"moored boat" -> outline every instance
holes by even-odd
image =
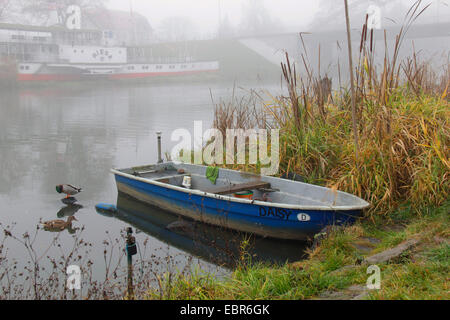
[[[100,80],[112,81],[125,80],[137,80],[152,79],[160,77],[175,77],[187,75],[208,74],[220,71],[219,61],[199,59],[187,53],[168,56],[154,54],[152,43],[139,46],[135,45],[112,45],[104,30],[78,29],[73,30],[60,26],[48,27],[0,23],[0,81],[4,78],[9,82],[20,83],[30,83],[71,81]]]
[[[253,233],[263,237],[297,240],[305,240],[310,239],[328,225],[343,225],[353,223],[369,205],[366,201],[347,193],[309,184],[272,177],[262,176],[225,169],[220,169],[215,185],[206,177],[207,167],[197,165],[170,163],[123,169],[113,169],[119,193],[123,193],[135,199],[197,221],[244,232]],[[246,190],[254,192],[252,199],[235,197],[238,193]],[[189,184],[184,183],[189,176]]]

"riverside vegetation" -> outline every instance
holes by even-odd
[[[445,61],[437,74],[429,62],[421,60],[414,51],[409,58],[399,61],[400,48],[409,27],[421,13],[420,7],[421,1],[417,1],[407,14],[404,26],[396,38],[394,51],[390,54],[385,46],[384,63],[376,66],[373,35],[364,24],[359,51],[359,60],[355,69],[357,135],[359,142],[356,146],[352,125],[351,92],[339,83],[339,89],[333,92],[328,78],[315,74],[308,60],[307,51],[302,57],[305,72],[300,73],[287,55],[282,70],[289,94],[285,96],[272,96],[268,92],[266,98],[253,94],[249,97],[216,106],[214,126],[225,134],[225,129],[280,128],[280,174],[294,172],[305,178],[306,182],[325,186],[354,194],[370,202],[372,206],[355,225],[342,228],[329,228],[317,236],[304,261],[279,265],[253,263],[248,241],[242,241],[238,265],[230,276],[220,278],[197,269],[154,274],[158,263],[149,264],[135,291],[135,297],[141,299],[425,299],[449,299],[450,250],[449,197],[450,186],[449,112],[450,61]],[[414,245],[393,258],[377,263],[381,270],[381,289],[367,292],[364,288],[368,277],[366,258],[409,240],[415,240]],[[125,282],[110,284],[110,278],[121,277],[115,272],[120,261],[108,271],[105,282],[94,285],[83,298],[124,298]],[[26,297],[51,298],[55,291],[42,289],[53,282],[64,283],[60,278],[50,279],[39,286],[38,256],[30,249],[31,261],[29,272],[32,281]],[[21,296],[11,288],[13,269],[6,269],[5,247],[0,242],[0,265],[5,272],[0,273],[0,281],[7,279],[1,298]],[[52,260],[53,273],[65,275],[64,270],[70,259],[84,259],[75,251],[65,255],[61,265]],[[258,172],[260,165],[234,165],[231,169]],[[30,235],[19,240],[30,248]],[[62,298],[70,298],[74,295],[63,289]],[[8,228],[4,228],[5,238],[13,237]],[[105,248],[105,265],[111,265],[109,257]],[[77,236],[74,242],[87,247]],[[152,284],[148,281],[150,275],[157,281]],[[111,240],[105,243],[109,245],[119,243]],[[262,104],[263,114],[256,104]]]
[[[283,76],[289,92],[288,96],[275,97],[267,93],[268,99],[255,94],[245,99],[216,105],[214,126],[225,134],[226,129],[280,128],[280,174],[293,172],[305,178],[306,182],[325,186],[354,194],[370,202],[372,206],[357,224],[343,228],[330,228],[316,239],[315,244],[308,252],[309,257],[301,262],[276,266],[252,263],[244,242],[239,266],[228,279],[219,281],[209,274],[182,275],[167,283],[165,299],[449,299],[450,250],[449,235],[450,150],[449,107],[450,64],[447,56],[438,73],[433,70],[429,61],[422,61],[414,51],[409,58],[399,61],[400,49],[409,27],[426,8],[420,9],[421,1],[417,1],[407,13],[404,24],[395,40],[394,52],[390,55],[386,44],[383,65],[376,65],[373,34],[364,24],[359,51],[359,60],[355,68],[356,116],[358,142],[356,146],[352,129],[351,92],[341,85],[339,90],[332,92],[329,78],[314,74],[306,50],[302,56],[304,75],[300,75],[295,64],[290,62],[288,55],[282,66]],[[377,264],[381,270],[381,289],[368,292],[365,288],[368,277],[365,258],[408,241],[414,240],[413,244],[396,256]],[[259,172],[259,165],[236,165],[227,167],[237,170]],[[257,101],[261,102],[264,113],[258,112]],[[161,297],[150,291],[149,298]]]

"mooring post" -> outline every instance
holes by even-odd
[[[162,157],[161,144],[162,136],[162,132],[157,132],[158,146],[158,164],[163,163]]]
[[[127,253],[128,269],[128,299],[130,300],[134,300],[133,276],[133,272],[132,257],[133,255],[137,254],[137,250],[135,237],[132,236],[133,230],[132,232],[132,228],[128,228],[127,230],[126,249]]]

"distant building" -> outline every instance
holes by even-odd
[[[133,46],[136,45],[146,45],[151,43],[153,39],[153,30],[147,18],[140,14],[133,12],[120,11],[114,10],[96,9],[94,10],[86,10],[81,13],[82,29],[92,29],[101,30],[103,33],[103,38],[106,45]]]

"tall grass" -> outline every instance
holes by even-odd
[[[355,67],[356,115],[359,146],[355,151],[352,129],[352,116],[349,90],[345,88],[333,93],[328,90],[327,79],[315,74],[308,61],[307,52],[301,56],[306,72],[302,75],[286,54],[286,62],[282,64],[283,77],[288,89],[288,96],[270,96],[270,101],[262,100],[267,116],[280,131],[280,173],[293,172],[307,178],[308,182],[319,184],[351,193],[363,198],[373,204],[368,214],[386,214],[396,209],[398,205],[408,201],[417,209],[427,205],[441,205],[449,196],[450,142],[449,109],[450,61],[446,61],[440,73],[436,73],[428,62],[421,61],[415,52],[403,61],[399,60],[400,48],[410,27],[427,7],[421,8],[421,1],[416,1],[406,15],[404,23],[395,39],[394,51],[389,54],[385,32],[384,62],[380,65],[375,64],[375,46],[372,32],[368,29],[367,22],[363,26],[358,60]],[[221,114],[226,113],[227,109],[220,109]],[[222,120],[216,116],[216,120],[219,124]]]
[[[447,91],[450,81],[450,65],[447,60],[445,73],[438,76],[426,62],[419,62],[416,53],[404,61],[399,61],[399,52],[406,33],[411,25],[426,8],[420,9],[421,1],[417,1],[407,13],[404,24],[396,38],[394,52],[389,56],[386,35],[384,62],[379,72],[374,62],[375,50],[372,31],[369,37],[367,22],[363,27],[360,50],[360,57],[356,71],[356,91],[358,131],[360,137],[359,156],[356,160],[351,137],[351,115],[348,100],[348,90],[336,93],[332,103],[328,103],[325,113],[314,95],[315,90],[304,90],[304,84],[313,83],[310,73],[306,81],[301,80],[302,90],[298,100],[279,100],[276,104],[279,108],[268,106],[267,110],[273,115],[284,132],[282,136],[282,162],[284,170],[297,172],[313,181],[356,194],[374,204],[371,213],[386,213],[408,199],[418,207],[422,205],[439,205],[448,198],[449,190],[449,103]],[[292,87],[292,76],[285,76],[286,82]],[[297,115],[310,114],[299,119]],[[304,112],[298,112],[296,108],[303,108]]]

